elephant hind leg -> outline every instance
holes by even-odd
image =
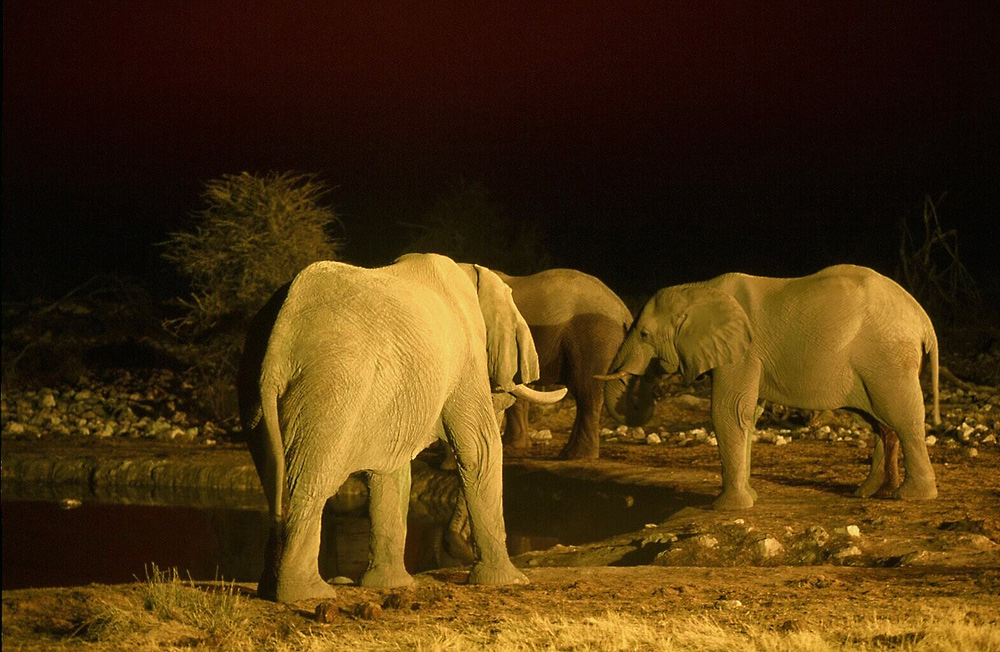
[[[905,476],[902,482],[892,494],[896,498],[917,500],[937,497],[936,480],[925,442],[923,398],[916,373],[910,383],[894,379],[882,381],[877,385],[868,387],[874,414],[883,425],[898,436],[898,444],[902,451]],[[886,440],[884,464],[891,464],[890,436],[882,434]],[[886,481],[890,480],[887,473]]]
[[[869,415],[865,414],[865,418],[870,424],[875,434],[871,465],[868,476],[855,492],[856,496],[860,497],[891,498],[900,485],[900,477],[898,465],[899,445],[898,435],[894,431],[877,421]]]
[[[279,565],[282,557],[285,537],[284,520],[278,520],[271,523],[267,542],[265,546],[264,559],[264,568],[258,583],[257,594],[260,598],[277,602],[277,589]]]
[[[361,580],[361,585],[366,587],[387,588],[410,586],[415,582],[404,567],[404,557],[407,514],[411,480],[411,465],[407,462],[391,473],[368,473],[369,498],[369,510],[371,525],[369,552],[369,565]]]
[[[884,447],[883,462],[883,483],[872,495],[877,498],[888,498],[892,497],[901,484],[898,462],[899,452],[899,439],[896,432],[884,426],[880,426],[880,440]]]
[[[307,483],[301,482],[290,491],[283,534],[280,541],[276,541],[277,552],[280,556],[276,580],[275,598],[280,602],[294,602],[299,600],[330,597],[334,595],[334,589],[322,579],[319,570],[319,556],[323,510],[328,498],[333,495],[347,477],[336,477],[336,484],[323,482],[322,486],[327,488],[333,486],[332,490],[319,491],[307,489]]]

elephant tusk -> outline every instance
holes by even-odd
[[[535,390],[524,385],[519,384],[514,386],[510,392],[513,396],[527,400],[535,403],[546,404],[556,403],[564,398],[567,393],[567,389],[563,388],[551,391],[543,391]]]
[[[605,381],[626,380],[635,375],[625,371],[621,371],[613,374],[598,374],[593,376],[596,380]]]

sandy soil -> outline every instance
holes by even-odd
[[[996,395],[946,393],[942,442],[954,435],[956,444],[930,447],[941,495],[934,501],[918,502],[853,498],[853,489],[866,475],[871,445],[846,415],[782,415],[784,422],[767,416],[761,425],[764,436],[753,449],[753,483],[761,498],[754,508],[740,513],[711,511],[709,504],[720,484],[717,448],[677,434],[709,426],[703,386],[691,398],[663,400],[647,432],[661,431],[667,442],[652,446],[631,433],[605,435],[601,461],[555,461],[574,414],[571,402],[533,415],[533,427],[550,430],[553,438],[537,440],[529,454],[506,462],[525,479],[555,476],[585,483],[623,511],[642,501],[662,501],[664,519],[604,541],[525,553],[514,557],[532,582],[526,586],[496,587],[465,586],[465,569],[447,569],[420,574],[415,589],[406,592],[340,587],[335,601],[281,606],[250,599],[250,614],[283,638],[293,632],[366,631],[377,637],[431,622],[459,629],[487,628],[517,615],[539,614],[578,618],[614,611],[641,615],[706,613],[724,621],[754,622],[783,631],[865,618],[875,614],[914,614],[923,609],[957,610],[976,622],[996,622],[1000,608],[1000,447],[982,443],[974,457],[957,440],[959,422],[981,421],[992,432]],[[13,650],[96,645],[86,634],[99,610],[140,590],[141,585],[89,586],[76,588],[3,591],[3,645]],[[49,438],[33,442],[5,440],[4,463],[31,455],[197,459],[224,467],[248,464],[249,458],[237,444],[204,446],[189,442]],[[163,646],[213,645],[180,628],[159,633]],[[790,432],[788,444],[765,443],[771,432]],[[848,438],[821,438],[824,424]],[[239,589],[252,597],[252,584]],[[423,455],[433,465],[433,452]]]

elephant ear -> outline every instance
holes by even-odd
[[[679,369],[688,384],[710,369],[742,360],[746,356],[752,337],[749,320],[741,305],[729,294],[712,288],[694,287],[682,291],[687,297],[686,307],[675,336],[675,344],[679,360]]]
[[[536,350],[527,324],[513,302],[511,289],[494,273],[485,267],[474,265],[479,304],[486,327],[488,372],[493,386],[509,392],[515,384],[526,384],[539,379],[539,365]]]

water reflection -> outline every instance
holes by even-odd
[[[198,490],[194,508],[185,490],[137,496],[124,491],[95,494],[86,487],[20,487],[3,484],[3,588],[83,585],[91,582],[118,583],[144,579],[151,562],[162,568],[176,568],[184,575],[201,580],[222,578],[253,583],[259,578],[267,532],[266,508],[260,494],[234,495]],[[641,529],[644,523],[661,521],[681,506],[678,495],[665,488],[633,488],[558,477],[544,472],[505,469],[504,507],[509,551],[512,555],[553,546],[601,540],[618,533]],[[405,559],[409,571],[414,572],[461,564],[446,553],[442,539],[458,493],[457,478],[436,474],[420,480],[411,503]],[[357,581],[367,566],[369,525],[362,497],[356,491],[331,501],[324,512],[320,570],[323,577],[345,576]],[[60,498],[80,499],[82,506],[67,510],[58,507]]]

